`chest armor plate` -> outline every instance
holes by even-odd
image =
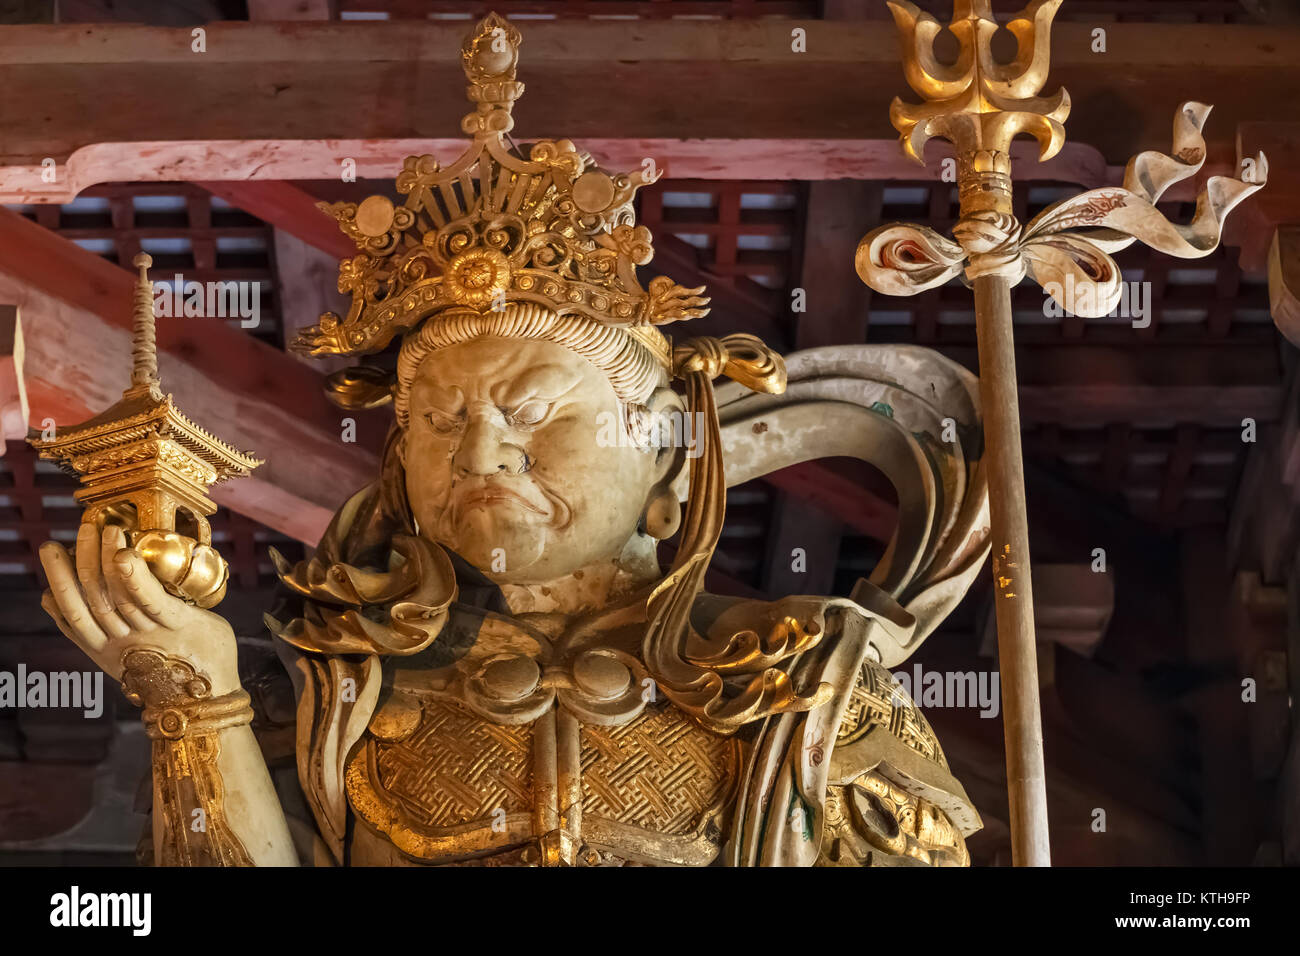
[[[547,666],[517,653],[473,663],[477,678],[448,685],[428,673],[400,672],[346,769],[347,798],[358,820],[351,846],[352,864],[618,865],[629,864],[708,865],[719,854],[737,789],[742,743],[701,729],[668,701],[644,694],[630,667],[621,680],[612,655],[602,655],[603,666]],[[540,701],[514,700],[497,716],[483,700],[504,687],[512,698],[534,681],[530,691]],[[620,691],[623,706],[610,701]]]

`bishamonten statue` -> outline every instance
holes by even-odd
[[[358,250],[340,265],[339,290],[352,296],[346,317],[328,313],[297,342],[313,356],[364,356],[400,342],[395,371],[359,366],[330,376],[331,397],[348,409],[391,403],[395,414],[377,479],[343,502],[313,556],[294,565],[273,554],[288,597],[267,619],[294,689],[296,781],[272,780],[258,737],[254,699],[240,681],[233,630],[212,608],[225,592],[226,565],[210,544],[208,486],[259,464],[198,428],[160,391],[145,256],[141,259],[132,386],[113,409],[36,447],[82,476],[85,517],[73,552],[51,541],[40,554],[51,585],[43,603],[61,629],[141,705],[153,752],[152,861],[164,865],[965,865],[979,818],[921,712],[891,675],[962,597],[990,550],[976,379],[927,348],[867,346],[820,348],[781,358],[752,335],[668,339],[665,328],[706,314],[708,299],[661,276],[643,288],[635,271],[653,258],[650,231],[634,222],[633,196],[653,175],[608,173],[568,140],[536,142],[524,152],[511,141],[520,34],[494,14],[475,28],[461,49],[472,109],[463,122],[469,149],[445,169],[429,155],[408,158],[396,181],[400,206],[382,196],[327,207]],[[703,583],[723,525],[727,487],[808,459],[849,455],[875,464],[898,489],[899,526],[878,568],[846,598],[798,595],[771,602],[706,594]],[[676,536],[671,567],[660,568],[657,544]]]

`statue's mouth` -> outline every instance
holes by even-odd
[[[440,529],[444,541],[454,541],[462,530],[464,520],[478,508],[490,515],[507,516],[500,509],[514,508],[519,513],[538,516],[544,525],[556,530],[562,530],[569,525],[573,515],[569,505],[533,475],[507,480],[477,477],[452,486],[446,507],[442,514]],[[537,524],[536,519],[530,519],[528,523]]]
[[[540,507],[519,494],[501,487],[485,487],[471,491],[462,497],[459,502],[459,510],[463,513],[478,507],[488,508],[500,504],[516,505],[539,515],[548,516],[549,510]]]

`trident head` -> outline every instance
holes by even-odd
[[[956,242],[921,226],[888,223],[865,236],[857,249],[856,268],[868,286],[889,294],[910,295],[943,284],[963,270],[970,281],[994,273],[1017,283],[1028,274],[1071,313],[1087,316],[1107,315],[1121,296],[1120,271],[1109,254],[1139,240],[1166,254],[1189,258],[1207,256],[1219,243],[1223,220],[1236,204],[1265,184],[1268,164],[1261,153],[1248,180],[1211,175],[1204,183],[1191,224],[1170,223],[1154,205],[1169,186],[1199,173],[1207,154],[1201,130],[1211,107],[1195,102],[1183,103],[1175,114],[1173,151],[1168,155],[1149,150],[1133,158],[1126,169],[1123,187],[1102,187],[1054,204],[1022,227],[1012,211],[1009,148],[1014,135],[1027,132],[1040,142],[1040,159],[1048,159],[1062,147],[1070,101],[1063,88],[1052,97],[1037,97],[1048,72],[1050,22],[1061,0],[1034,0],[1006,25],[1019,43],[1014,61],[1003,65],[992,58],[991,39],[997,28],[988,0],[957,0],[949,29],[960,42],[960,56],[951,67],[937,62],[932,46],[941,24],[904,0],[889,3],[901,34],[906,80],[926,101],[913,106],[894,99],[890,113],[905,152],[920,163],[925,142],[934,135],[949,139],[956,146],[961,218],[952,231]]]
[[[1017,40],[1017,55],[1011,63],[997,63],[991,53],[991,39],[998,26],[991,13],[989,0],[956,0],[949,31],[957,37],[961,49],[956,63],[947,67],[934,58],[933,41],[942,28],[937,20],[905,0],[888,3],[899,29],[905,73],[908,83],[926,102],[907,105],[896,97],[891,105],[891,117],[905,153],[921,164],[925,144],[933,136],[950,140],[958,153],[960,199],[963,213],[983,211],[1011,212],[1010,144],[1015,135],[1026,132],[1039,140],[1041,161],[1055,155],[1064,143],[1064,124],[1071,103],[1064,88],[1051,97],[1038,97],[1049,70],[1050,24],[1061,0],[1035,0],[1005,25]]]

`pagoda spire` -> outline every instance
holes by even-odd
[[[142,251],[134,257],[133,263],[139,271],[135,292],[132,343],[132,387],[160,391],[156,346],[153,286],[147,272],[153,263],[152,257]]]

